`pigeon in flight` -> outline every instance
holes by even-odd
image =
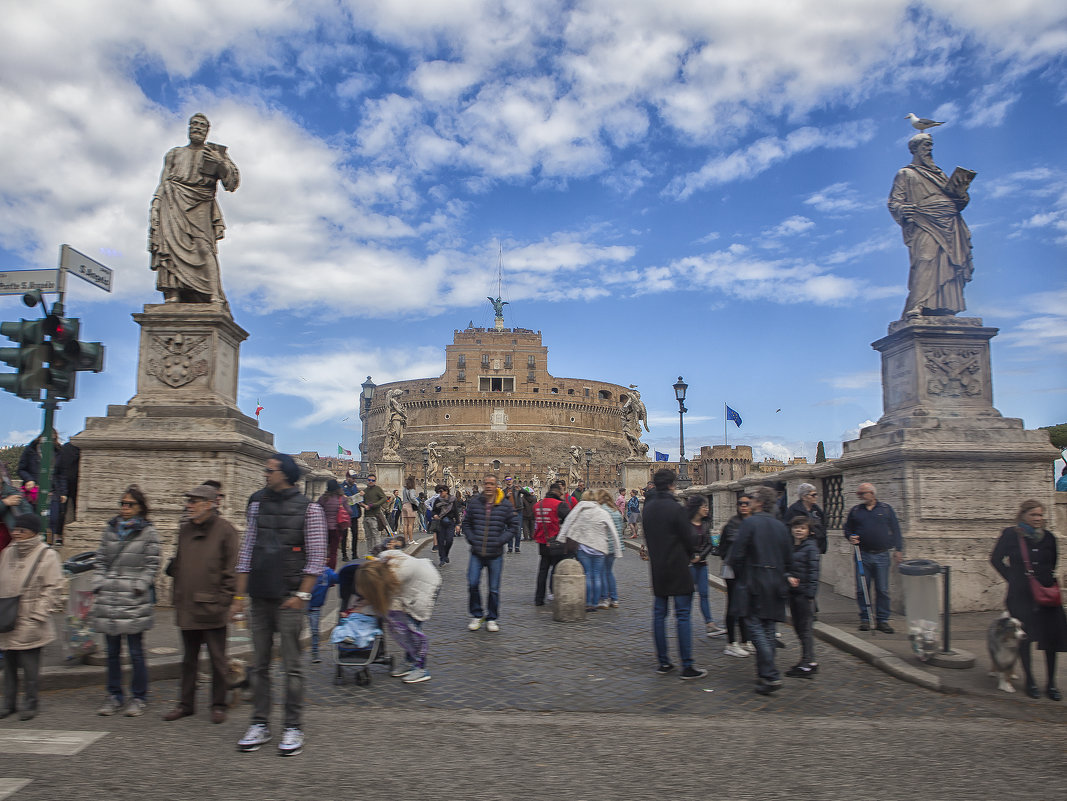
[[[910,120],[913,127],[914,128],[922,132],[929,128],[939,126],[945,123],[925,118],[919,118],[913,113],[909,113],[905,118]]]

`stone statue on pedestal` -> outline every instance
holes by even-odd
[[[399,399],[403,393],[401,389],[393,389],[388,392],[386,410],[388,419],[385,430],[385,441],[383,446],[382,457],[383,461],[399,461],[399,450],[407,420],[406,412]]]
[[[572,488],[581,480],[582,476],[580,467],[582,455],[582,450],[577,446],[571,446],[569,449],[570,460],[569,471],[569,487]]]
[[[648,446],[640,441],[642,422],[646,431],[649,431],[647,420],[647,410],[640,397],[640,392],[631,386],[631,392],[621,406],[623,431],[630,449],[629,459],[638,459],[647,458]]]
[[[225,302],[217,256],[217,240],[223,238],[225,227],[220,209],[215,199],[217,184],[221,182],[225,190],[232,192],[238,188],[240,180],[238,169],[227,155],[227,147],[206,141],[210,125],[206,117],[198,112],[189,119],[189,144],[171,149],[166,155],[159,183],[151,202],[148,248],[151,255],[150,268],[157,273],[157,289],[163,293],[165,302]]]
[[[443,470],[443,482],[449,489],[451,495],[455,498],[456,494],[457,482],[454,475],[454,469],[450,466],[445,466]]]
[[[909,292],[902,319],[916,319],[925,315],[934,316],[952,315],[965,310],[963,287],[971,278],[973,271],[970,232],[960,213],[969,203],[968,187],[976,173],[958,167],[950,178],[932,161],[932,136],[922,132],[909,140],[908,146],[914,157],[912,163],[899,170],[894,180],[888,202],[889,211],[901,227],[904,241],[910,252]]]
[[[435,484],[439,465],[439,453],[436,440],[428,443],[427,448],[427,456],[426,479],[427,484]]]
[[[558,477],[557,470],[553,467],[548,467],[546,471],[546,486],[550,486],[557,481]]]

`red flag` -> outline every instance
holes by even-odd
[[[264,409],[259,400],[257,398],[257,405],[255,411],[255,416],[258,418],[260,414]]]

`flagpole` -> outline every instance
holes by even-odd
[[[724,401],[724,443],[728,448],[728,422],[726,410],[727,406]]]

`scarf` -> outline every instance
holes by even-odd
[[[10,545],[15,548],[19,559],[25,559],[29,554],[33,552],[41,541],[39,537],[35,537],[25,540],[13,540]]]
[[[134,517],[128,520],[118,520],[116,527],[116,532],[119,539],[124,541],[132,531],[141,525],[143,521],[138,517]]]
[[[1021,521],[1017,523],[1017,527],[1026,539],[1026,540],[1035,545],[1043,539],[1045,532],[1044,530],[1037,530],[1025,523]]]

